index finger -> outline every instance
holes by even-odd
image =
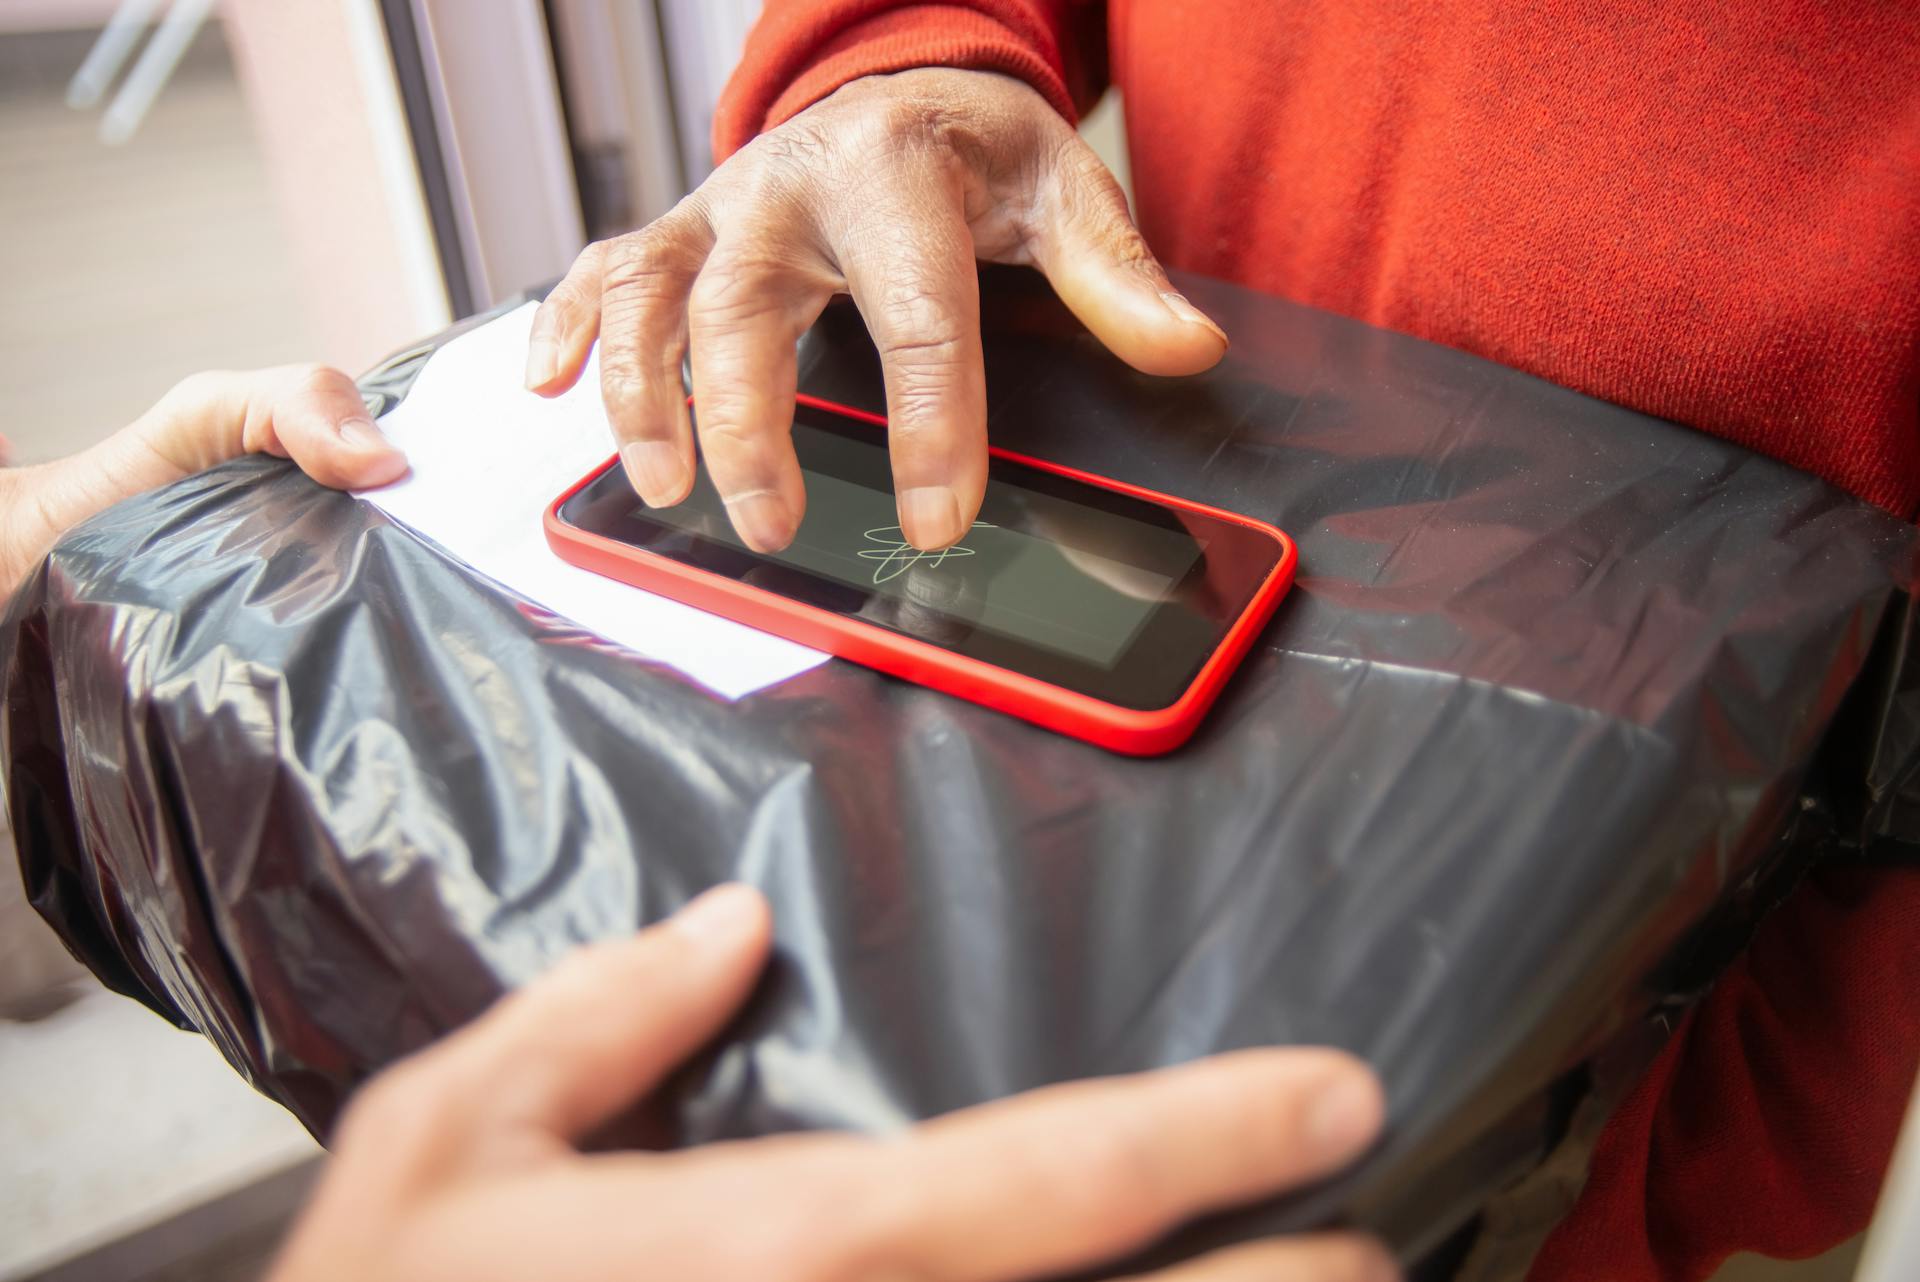
[[[635,232],[587,247],[538,308],[530,334],[526,384],[542,396],[557,396],[575,385],[597,340],[599,344],[601,394],[616,447],[634,490],[651,506],[669,506],[684,499],[694,480],[695,454],[680,372],[686,349],[686,298],[712,244],[712,230],[701,203],[692,196],[655,222]]]
[[[1051,1088],[953,1115],[900,1141],[893,1187],[905,1201],[882,1261],[905,1276],[938,1276],[946,1282],[992,1282],[1084,1267],[1145,1245],[1188,1218],[1271,1194],[1328,1175],[1357,1156],[1377,1135],[1385,1113],[1381,1086],[1364,1063],[1326,1048],[1242,1051],[1159,1073]]]

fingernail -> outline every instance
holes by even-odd
[[[793,535],[792,522],[785,504],[770,491],[760,490],[724,500],[735,530],[750,547],[763,552],[775,552],[787,546]]]
[[[924,550],[943,548],[958,542],[964,533],[958,499],[950,488],[942,485],[910,488],[898,494],[898,506],[903,532],[909,543]]]
[[[1162,300],[1171,312],[1184,322],[1203,326],[1226,343],[1227,337],[1222,329],[1181,294],[1171,291],[1166,291],[1161,294]]]
[[[759,893],[751,887],[740,883],[729,883],[704,892],[688,903],[671,919],[673,928],[703,944],[715,944],[738,938],[756,925],[760,914]]]
[[[534,390],[552,380],[557,368],[559,352],[557,344],[549,340],[536,338],[530,341],[525,374],[525,385],[530,390]]]
[[[1322,1087],[1311,1105],[1307,1125],[1309,1141],[1331,1158],[1356,1153],[1370,1143],[1379,1127],[1383,1107],[1379,1087],[1369,1075],[1356,1069],[1345,1069],[1336,1073]]]
[[[630,480],[644,501],[655,508],[678,502],[687,489],[689,478],[682,454],[672,443],[661,441],[629,442],[621,448],[620,453]]]
[[[338,426],[338,433],[348,444],[363,448],[375,448],[389,451],[394,448],[392,444],[378,428],[372,419],[365,417],[356,417],[342,421]]]

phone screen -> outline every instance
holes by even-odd
[[[703,467],[689,498],[672,508],[652,509],[639,502],[618,468],[611,468],[562,506],[562,520],[661,555],[1125,706],[1157,709],[1178,697],[1281,558],[1281,545],[1258,528],[1176,508],[995,456],[981,512],[969,534],[953,547],[929,554],[907,544],[898,525],[884,428],[811,407],[799,409],[792,435],[806,484],[807,509],[793,543],[776,554],[757,554],[739,540]]]

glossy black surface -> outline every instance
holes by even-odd
[[[777,957],[756,1003],[664,1098],[688,1140],[819,1127],[886,1128],[1045,1082],[1138,1069],[1250,1043],[1330,1042],[1377,1064],[1391,1099],[1391,1134],[1348,1178],[1180,1238],[1167,1249],[1339,1218],[1382,1229],[1410,1259],[1427,1254],[1560,1138],[1562,1084],[1704,987],[1719,936],[1739,940],[1746,884],[1818,844],[1835,815],[1856,836],[1920,835],[1920,719],[1912,679],[1864,682],[1849,726],[1834,721],[1877,636],[1889,663],[1911,651],[1913,529],[1777,462],[1439,347],[1203,279],[1179,283],[1233,338],[1227,361],[1202,378],[1155,381],[1109,358],[1029,273],[982,275],[990,410],[1002,446],[1274,521],[1300,543],[1300,579],[1192,742],[1167,759],[1130,760],[843,662],[733,703],[492,589],[372,510],[269,461],[236,464],[113,509],[66,538],[0,626],[0,758],[31,895],[77,951],[117,987],[202,1030],[261,1087],[322,1132],[364,1076],[463,1020],[582,941],[626,934],[721,879],[752,880],[774,901]],[[802,390],[875,412],[885,400],[859,318],[836,305],[802,344]],[[404,371],[370,381],[398,395]]]
[[[559,517],[570,525],[741,583],[1117,705],[1142,710],[1165,708],[1184,692],[1276,566],[1283,547],[1269,536],[1244,525],[1174,508],[997,457],[991,461],[986,495],[973,533],[948,553],[922,555],[903,542],[897,523],[884,429],[813,407],[801,406],[792,435],[809,493],[806,514],[792,546],[776,554],[754,553],[735,535],[703,466],[687,501],[658,512],[638,503],[622,472],[611,467],[562,506]]]

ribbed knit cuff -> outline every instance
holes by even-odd
[[[724,159],[758,134],[781,123],[846,84],[861,77],[931,66],[992,71],[1014,76],[1029,84],[1071,123],[1077,120],[1054,36],[1015,5],[910,4],[888,7],[870,0],[849,0],[822,6],[793,6],[798,12],[769,11],[754,32],[740,66],[728,84],[714,118],[713,139],[716,159]]]

